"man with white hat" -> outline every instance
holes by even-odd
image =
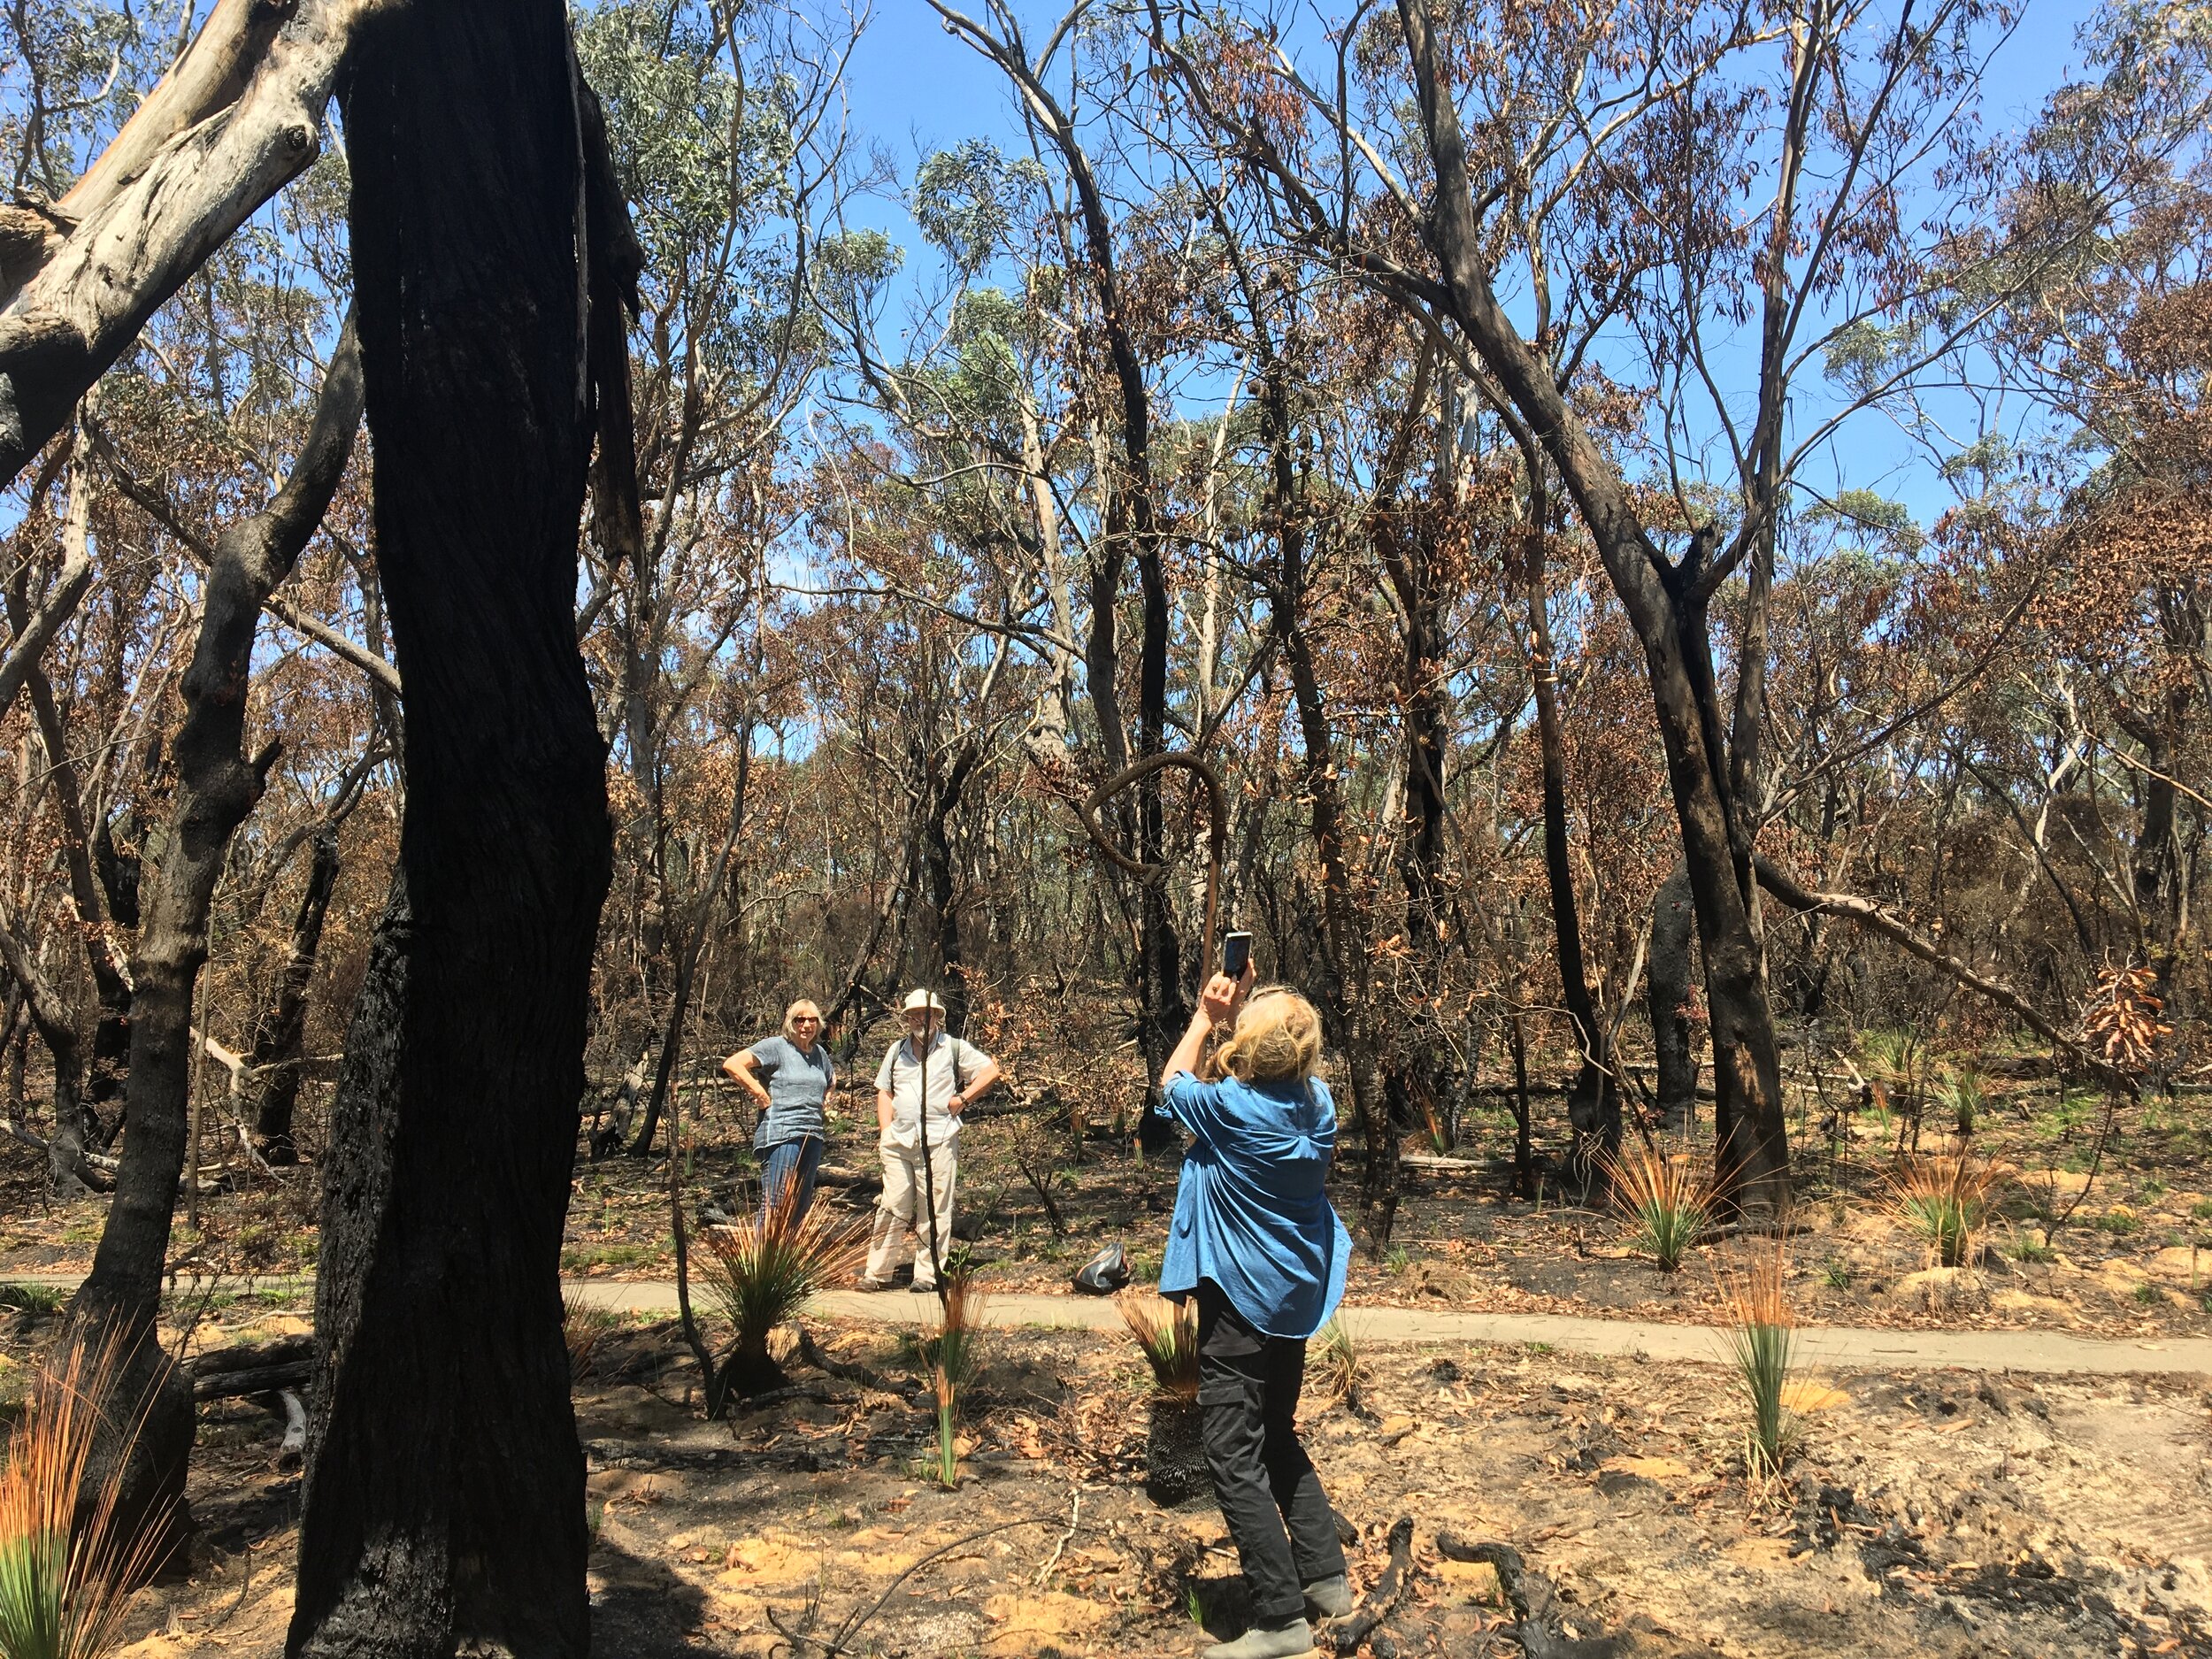
[[[888,1289],[893,1271],[910,1256],[914,1263],[913,1290],[933,1291],[944,1255],[950,1248],[957,1139],[962,1111],[1001,1079],[998,1063],[964,1041],[942,1032],[943,1002],[927,990],[917,989],[905,997],[902,1010],[908,1034],[887,1052],[876,1076],[877,1104],[884,1185],[874,1222],[871,1252],[860,1287],[870,1290]]]

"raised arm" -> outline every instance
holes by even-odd
[[[1216,1028],[1233,1020],[1255,980],[1255,971],[1250,965],[1239,981],[1216,973],[1201,993],[1198,1007],[1186,1032],[1167,1059],[1159,1081],[1163,1090],[1176,1075],[1195,1072],[1208,1035]]]

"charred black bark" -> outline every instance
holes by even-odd
[[[248,1055],[252,1092],[249,1103],[256,1149],[271,1165],[293,1165],[298,1160],[291,1130],[300,1083],[299,1063],[311,985],[339,864],[338,838],[334,828],[326,828],[312,837],[309,878],[296,916],[288,957],[270,1002],[253,1027]]]
[[[1577,417],[1551,364],[1526,343],[1495,295],[1460,120],[1432,19],[1412,0],[1401,0],[1397,9],[1409,47],[1421,119],[1437,182],[1425,230],[1453,316],[1511,404],[1521,414],[1572,497],[1642,645],[1683,841],[1703,957],[1717,1100],[1717,1177],[1726,1205],[1758,1223],[1780,1220],[1790,1204],[1789,1153],[1782,1097],[1779,1052],[1764,984],[1749,851],[1732,788],[1730,756],[1712,670],[1709,621],[1717,531],[1710,523],[1691,535],[1679,560],[1668,560],[1643,521],[1625,481]],[[1764,442],[1779,434],[1778,405],[1767,405]]]
[[[49,1051],[53,1071],[53,1125],[47,1143],[50,1184],[58,1194],[74,1196],[111,1187],[86,1161],[86,1115],[82,1102],[84,1066],[73,1016],[19,940],[4,927],[0,927],[0,958],[24,998],[30,1019]]]
[[[173,749],[178,778],[160,859],[146,890],[133,971],[122,1147],[114,1194],[88,1275],[71,1307],[79,1327],[119,1343],[127,1355],[117,1397],[142,1399],[152,1416],[132,1451],[127,1517],[180,1513],[194,1424],[190,1390],[154,1340],[161,1285],[187,1152],[194,992],[206,956],[210,910],[233,834],[259,799],[275,745],[250,758],[242,750],[254,639],[263,604],[312,536],[343,473],[362,411],[361,377],[351,330],[346,330],[327,369],[311,427],[292,474],[265,511],[227,527],[217,541],[204,590],[201,626],[180,687],[185,713]]]
[[[35,663],[25,672],[25,689],[49,764],[49,782],[62,826],[62,854],[73,910],[79,924],[99,1007],[82,1098],[89,1128],[96,1123],[103,1141],[111,1142],[123,1120],[102,1112],[123,1098],[131,1043],[132,985],[115,953],[94,864],[94,840],[83,804],[83,788],[75,761],[67,749],[65,724],[48,679]],[[12,588],[9,602],[13,626],[21,632],[27,623]]]
[[[374,510],[382,587],[404,690],[407,806],[397,879],[349,1035],[326,1161],[315,1394],[289,1655],[446,1659],[468,1644],[544,1659],[583,1659],[589,1649],[583,1465],[570,1402],[557,1264],[582,1095],[591,952],[611,861],[603,757],[573,628],[579,531],[595,415],[588,357],[581,133],[565,10],[557,0],[449,0],[365,13],[342,96],[352,176],[351,238],[374,457]]]
[[[1580,1058],[1567,1102],[1574,1139],[1573,1164],[1576,1177],[1586,1190],[1592,1187],[1601,1161],[1617,1152],[1621,1136],[1620,1109],[1602,1023],[1598,1017],[1586,973],[1573,877],[1565,798],[1566,769],[1564,735],[1557,702],[1557,673],[1548,617],[1548,592],[1543,542],[1547,513],[1543,492],[1537,491],[1532,523],[1523,548],[1522,582],[1529,624],[1527,656],[1532,694],[1538,715],[1546,871],[1553,918],[1561,991]]]
[[[1694,1123],[1698,1067],[1687,1007],[1693,986],[1692,947],[1695,919],[1686,867],[1678,862],[1655,897],[1647,969],[1647,1003],[1653,1035],[1656,1066],[1655,1102],[1668,1133],[1687,1133]]]

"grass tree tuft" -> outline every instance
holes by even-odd
[[[1892,1181],[1893,1202],[1901,1220],[1929,1246],[1940,1266],[1959,1268],[1971,1263],[1978,1237],[1986,1224],[1996,1173],[1990,1165],[1963,1154],[1911,1159]]]
[[[956,1430],[963,1394],[981,1371],[981,1340],[987,1295],[975,1284],[972,1270],[949,1263],[941,1280],[941,1318],[937,1330],[922,1337],[920,1348],[928,1373],[937,1413],[939,1481],[947,1491],[956,1488],[959,1478]]]
[[[1752,1417],[1745,1440],[1747,1474],[1755,1480],[1778,1475],[1796,1444],[1800,1427],[1784,1401],[1794,1358],[1794,1320],[1786,1293],[1786,1257],[1778,1247],[1770,1254],[1763,1254],[1742,1273],[1722,1276],[1721,1294],[1730,1321],[1728,1339],[1739,1390]]]
[[[1128,1291],[1115,1298],[1118,1309],[1150,1368],[1157,1391],[1164,1396],[1194,1403],[1200,1386],[1196,1307],[1194,1298],[1174,1302],[1152,1293]]]
[[[166,1529],[160,1516],[127,1537],[118,1523],[119,1489],[139,1423],[127,1421],[81,1524],[75,1525],[95,1444],[104,1425],[99,1402],[113,1400],[122,1353],[113,1342],[91,1346],[72,1336],[41,1369],[24,1414],[9,1437],[4,1471],[0,1471],[0,1653],[7,1659],[100,1659],[120,1644],[122,1615],[130,1590],[147,1576]]]
[[[868,1243],[864,1229],[817,1206],[798,1218],[788,1198],[762,1217],[748,1217],[710,1232],[704,1265],[707,1287],[733,1331],[731,1351],[722,1368],[724,1389],[748,1394],[775,1386],[783,1379],[768,1352],[769,1337],[778,1326],[797,1317],[818,1292],[860,1271]]]
[[[1604,1164],[1617,1202],[1631,1219],[1630,1241],[1648,1252],[1661,1271],[1674,1272],[1709,1225],[1713,1204],[1713,1187],[1696,1159],[1686,1152],[1668,1153],[1649,1143],[1638,1142]]]

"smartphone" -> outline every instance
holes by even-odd
[[[1222,972],[1233,980],[1240,980],[1250,966],[1253,935],[1248,932],[1231,932],[1225,935],[1223,943]]]

